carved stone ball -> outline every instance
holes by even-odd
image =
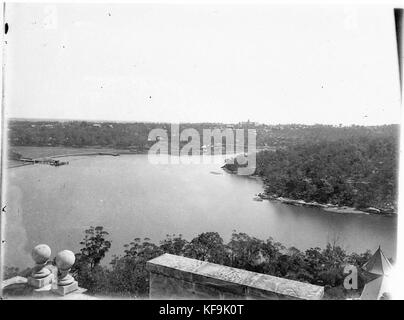
[[[56,257],[56,264],[59,269],[63,270],[67,270],[71,268],[75,262],[75,256],[73,252],[69,250],[63,250],[58,253]]]
[[[237,164],[242,165],[246,165],[248,163],[248,159],[245,155],[239,154],[241,155],[237,155],[236,158]]]
[[[39,244],[32,249],[31,255],[36,264],[43,264],[47,262],[50,258],[51,254],[51,250],[49,246],[45,244]]]

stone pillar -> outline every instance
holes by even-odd
[[[58,253],[56,257],[56,263],[58,270],[58,279],[56,288],[51,289],[55,293],[63,296],[79,289],[77,281],[73,277],[69,272],[74,264],[75,262],[75,256],[73,252],[69,250],[63,250]]]
[[[46,266],[50,258],[51,254],[51,250],[49,246],[45,244],[40,244],[33,248],[31,255],[36,265],[32,270],[31,274],[28,278],[28,284],[34,288],[39,289],[44,287],[52,283],[54,276],[50,270]]]

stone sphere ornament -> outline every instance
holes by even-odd
[[[68,270],[74,265],[75,261],[75,256],[73,252],[69,250],[63,250],[58,253],[56,257],[56,264],[59,269],[64,270]]]
[[[51,255],[51,250],[49,246],[45,244],[39,244],[32,249],[31,255],[35,263],[38,265],[44,264],[50,259]]]
[[[72,251],[68,250],[61,250],[56,256],[56,265],[58,268],[58,288],[65,287],[63,290],[64,294],[66,293],[66,288],[70,286],[74,286],[71,289],[77,290],[77,283],[69,272],[71,268],[76,260],[76,257]]]
[[[54,277],[51,271],[47,266],[47,264],[51,256],[51,250],[49,246],[45,244],[39,244],[32,249],[31,255],[36,265],[31,269],[31,274],[28,278],[28,284],[32,286],[37,289],[39,289],[44,287],[52,282]]]

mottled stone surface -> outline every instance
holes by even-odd
[[[3,281],[3,299],[34,299],[57,300],[89,300],[98,299],[100,298],[84,294],[88,290],[78,287],[76,287],[74,291],[73,291],[68,294],[63,295],[59,292],[55,292],[52,288],[52,284],[49,284],[41,288],[37,289],[28,284],[27,278],[21,277],[18,276],[7,280]]]
[[[169,254],[165,254],[147,262],[147,268],[150,273],[150,298],[155,299],[167,298],[172,299],[257,299],[294,299],[317,300],[322,298],[324,293],[323,287],[272,276],[229,267],[179,256]]]
[[[62,296],[64,296],[73,292],[79,289],[78,283],[77,281],[73,281],[72,283],[65,285],[57,285],[57,287],[53,289],[52,290],[53,293],[58,294]]]
[[[28,279],[28,284],[35,288],[41,288],[50,284],[54,280],[54,276],[50,271],[49,269],[43,268],[47,270],[48,270],[49,274],[46,276],[42,278],[38,278],[30,277]]]

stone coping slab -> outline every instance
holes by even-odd
[[[324,294],[324,287],[301,282],[235,268],[184,257],[170,254],[165,254],[148,261],[146,267],[149,272],[155,273],[185,281],[197,283],[215,287],[239,294],[243,292],[253,292],[257,295],[271,295],[275,294],[282,297],[294,299],[314,300],[318,300],[322,298]]]

